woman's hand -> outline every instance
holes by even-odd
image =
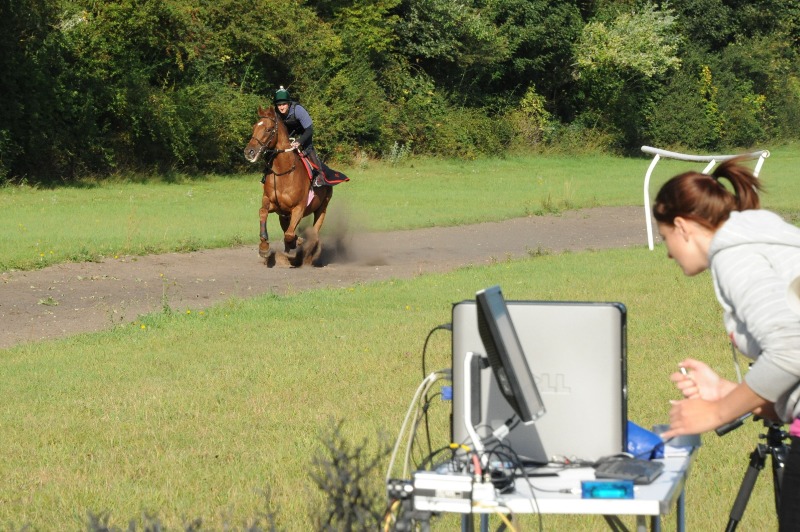
[[[687,434],[699,434],[714,429],[723,424],[719,414],[718,403],[697,398],[698,399],[686,399],[678,401],[673,401],[669,416],[670,420],[669,430],[661,434],[662,439],[666,440],[675,436]]]
[[[670,379],[687,399],[702,399],[708,401],[717,401],[730,390],[735,384],[720,377],[707,364],[690,358],[683,361],[678,365],[685,371],[676,372],[670,375]]]
[[[699,434],[716,428],[739,417],[748,412],[767,407],[771,403],[757,394],[745,383],[736,385],[720,378],[722,395],[718,400],[708,400],[701,398],[693,398],[676,401],[670,401],[670,428],[660,435],[664,441],[675,436],[687,434]],[[725,383],[730,383],[733,388],[727,389]],[[694,364],[690,365],[694,368],[698,367]],[[697,362],[687,360],[686,362]]]

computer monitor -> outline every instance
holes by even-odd
[[[501,393],[522,422],[526,424],[532,424],[545,413],[545,407],[512,321],[500,287],[492,286],[476,293],[477,318],[479,335],[486,351],[486,354]]]

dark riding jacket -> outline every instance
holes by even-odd
[[[306,109],[296,102],[291,102],[286,115],[281,115],[290,137],[294,138],[300,145],[304,151],[312,146],[313,129],[312,120]]]

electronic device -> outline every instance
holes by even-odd
[[[616,481],[581,481],[581,491],[583,499],[634,499],[634,482],[630,480],[618,480]]]
[[[664,464],[660,462],[624,457],[616,457],[599,461],[595,466],[595,477],[598,479],[608,479],[629,480],[636,484],[649,484],[663,472]]]
[[[476,293],[478,331],[500,392],[523,423],[531,424],[545,414],[545,408],[529,365],[529,360],[525,355],[512,321],[500,287],[492,286]]]
[[[527,463],[542,464],[562,457],[593,462],[602,457],[626,451],[627,438],[626,329],[626,310],[624,304],[612,302],[521,301],[506,300],[506,307],[547,412],[532,425],[518,425],[502,440]],[[471,438],[464,415],[470,413],[469,425],[476,428],[480,437],[487,438],[514,413],[494,378],[473,359],[467,368],[464,364],[470,353],[486,353],[485,347],[478,330],[476,301],[466,300],[454,304],[452,310],[453,404],[451,434],[453,442],[468,443]],[[465,396],[466,387],[475,392]]]
[[[434,472],[420,471],[414,473],[413,484],[413,503],[415,510],[426,511],[467,513],[471,511],[473,499],[473,477],[468,474],[442,474]]]

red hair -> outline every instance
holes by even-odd
[[[675,217],[680,217],[694,221],[712,230],[719,228],[729,217],[731,212],[760,208],[760,200],[757,192],[763,189],[759,181],[748,168],[740,165],[742,156],[724,161],[710,175],[692,171],[675,176],[665,183],[657,194],[653,208],[654,218],[660,223],[674,225]],[[720,181],[721,177],[727,179],[733,187],[733,192],[724,187]]]

